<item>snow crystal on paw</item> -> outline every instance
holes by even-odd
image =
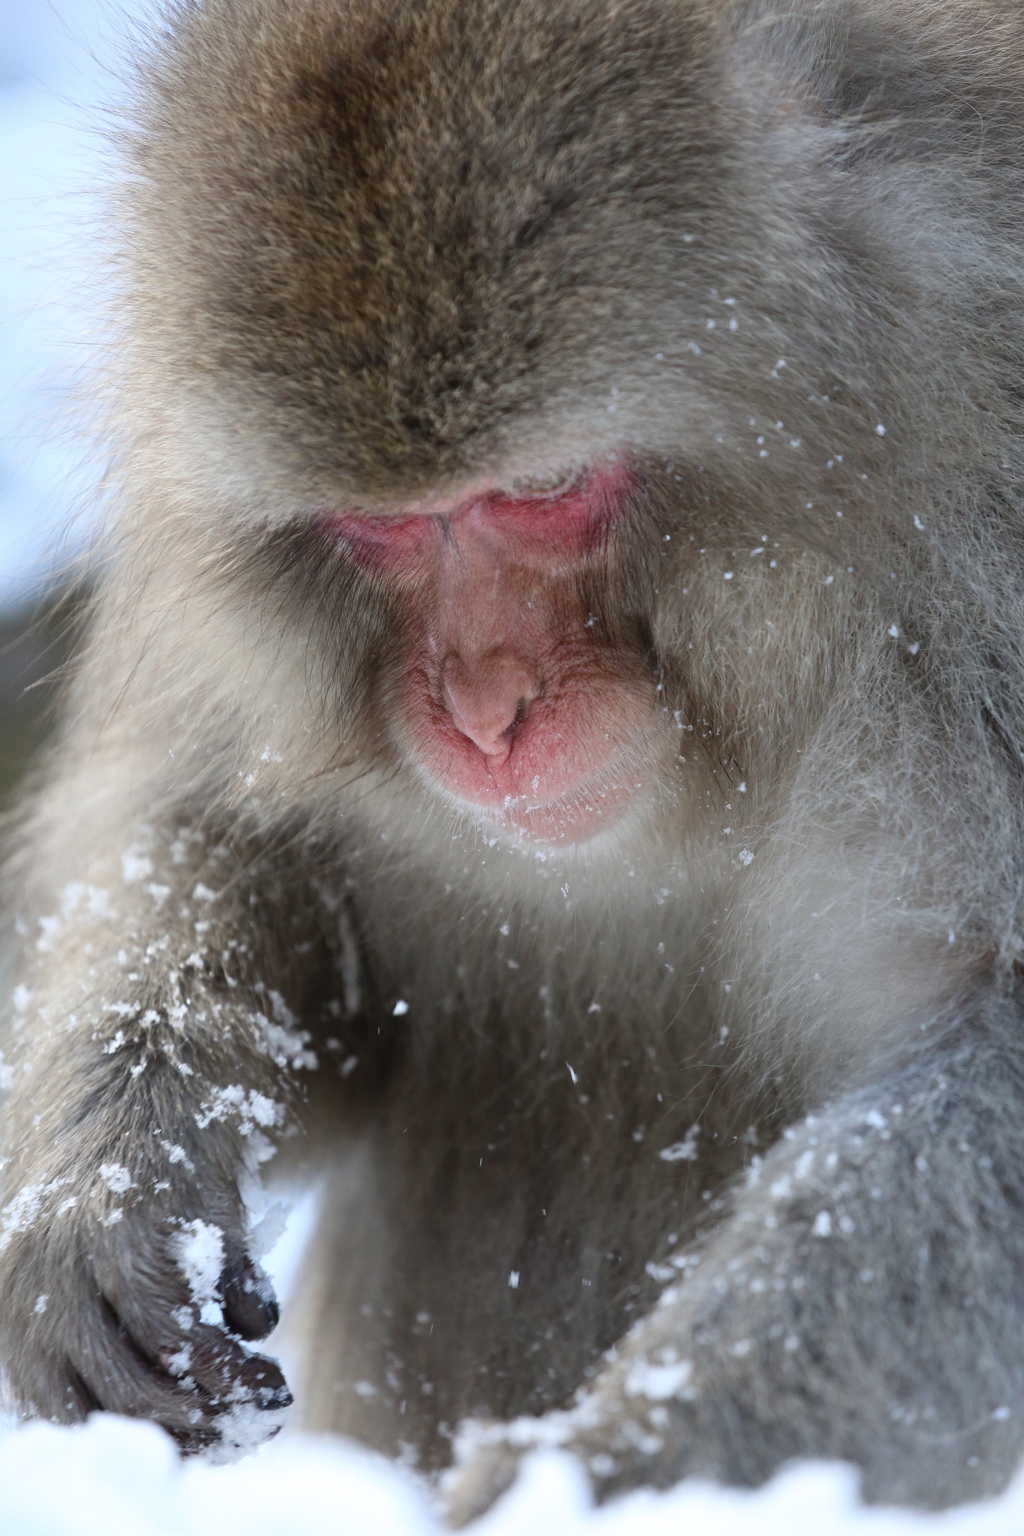
[[[134,1183],[130,1173],[123,1165],[116,1163],[105,1163],[99,1167],[99,1175],[112,1193],[121,1194],[133,1187]]]
[[[699,1156],[697,1141],[700,1129],[698,1124],[690,1128],[683,1140],[666,1147],[659,1152],[659,1158],[665,1162],[686,1161],[696,1161]]]
[[[198,1219],[184,1224],[172,1241],[178,1264],[188,1283],[194,1304],[199,1307],[202,1322],[218,1325],[222,1322],[222,1312],[217,1296],[225,1259],[223,1230],[219,1226]]]
[[[633,1363],[625,1379],[625,1393],[631,1397],[643,1397],[656,1401],[665,1401],[683,1395],[692,1375],[692,1363],[688,1359],[669,1364],[654,1364],[643,1358]]]
[[[205,1461],[216,1466],[233,1463],[252,1452],[283,1429],[288,1413],[288,1408],[264,1409],[250,1400],[237,1403],[216,1422],[220,1438],[201,1454]]]
[[[149,877],[153,871],[153,864],[151,858],[133,849],[122,855],[122,872],[124,881],[129,884],[138,882]]]

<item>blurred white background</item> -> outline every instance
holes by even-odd
[[[99,190],[109,169],[106,136],[120,89],[115,67],[135,19],[146,12],[146,0],[0,0],[0,613],[7,615],[31,602],[62,562],[85,546],[96,498],[90,493],[98,474],[81,431],[83,385],[101,311]]]

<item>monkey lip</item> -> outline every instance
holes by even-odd
[[[429,728],[418,732],[414,753],[430,782],[450,800],[519,839],[553,846],[582,843],[612,828],[629,810],[644,787],[644,773],[636,766],[635,733],[631,751],[608,732],[588,732],[576,738],[567,749],[565,735],[539,710],[513,731],[507,752],[488,756],[450,724],[450,719],[433,710]]]
[[[587,841],[617,824],[633,802],[639,786],[627,785],[609,763],[605,772],[596,774],[588,783],[576,785],[553,798],[543,800],[532,788],[525,791],[506,788],[501,781],[505,775],[493,774],[489,785],[471,788],[463,782],[436,780],[442,789],[461,806],[483,817],[489,825],[498,825],[519,839],[550,845],[569,845]]]

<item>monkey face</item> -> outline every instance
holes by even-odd
[[[581,68],[574,15],[482,1],[378,10],[253,0],[254,33],[226,24],[231,7],[214,0],[184,14],[175,53],[157,67],[144,126],[132,145],[120,416],[126,463],[147,469],[137,505],[165,504],[169,539],[187,526],[190,547],[234,589],[238,653],[266,682],[246,695],[246,741],[258,741],[256,768],[239,765],[238,791],[326,798],[355,779],[355,814],[421,845],[425,820],[449,834],[452,810],[516,841],[620,849],[634,831],[655,863],[714,833],[706,809],[755,768],[768,666],[793,711],[814,672],[800,661],[815,625],[796,620],[785,637],[778,616],[780,583],[812,584],[805,534],[795,531],[800,569],[781,574],[785,530],[812,511],[833,530],[868,478],[850,452],[834,462],[820,342],[838,323],[831,291],[816,309],[776,220],[764,217],[758,169],[727,153],[728,134],[752,112],[740,76],[711,67],[714,11],[636,0],[602,9]],[[301,745],[301,786],[268,765]],[[498,72],[488,66],[495,27],[510,39]],[[284,645],[264,616],[279,603],[287,619]],[[265,78],[265,37],[273,39],[274,83]],[[880,453],[871,413],[865,452]]]
[[[326,515],[324,526],[368,579],[396,599],[404,613],[405,652],[384,707],[391,718],[391,746],[444,799],[515,836],[549,844],[580,843],[608,829],[651,788],[663,734],[649,652],[648,627],[630,608],[615,579],[625,542],[633,551],[643,536],[630,509],[631,475],[621,464],[606,464],[549,491],[507,492],[488,487],[428,510],[393,516]]]

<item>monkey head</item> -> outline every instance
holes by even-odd
[[[779,533],[780,509],[824,506],[829,423],[814,416],[797,359],[842,329],[846,297],[802,290],[790,224],[763,216],[765,163],[771,162],[775,202],[789,198],[795,144],[810,154],[822,132],[807,81],[780,118],[778,85],[744,77],[742,28],[726,51],[715,31],[738,25],[730,8],[678,8],[647,0],[582,14],[479,1],[392,7],[252,4],[252,26],[234,26],[228,0],[183,10],[173,51],[153,65],[122,223],[128,224],[119,428],[147,504],[161,486],[175,525],[222,542],[207,563],[243,572],[254,547],[266,547],[259,590],[292,588],[292,628],[316,650],[315,731],[335,704],[338,761],[419,783],[429,802],[519,842],[570,845],[635,828],[680,794],[679,718],[699,721],[726,751],[716,716],[739,722],[745,709],[721,707],[726,636],[740,633],[739,603],[702,648],[709,662],[701,678],[684,611],[704,550]],[[790,427],[772,455],[754,422]],[[780,22],[778,70],[796,68]],[[727,150],[738,139],[761,147],[745,160]],[[855,488],[852,463],[832,475]],[[719,619],[717,591],[700,610]],[[831,375],[815,355],[813,384]]]

